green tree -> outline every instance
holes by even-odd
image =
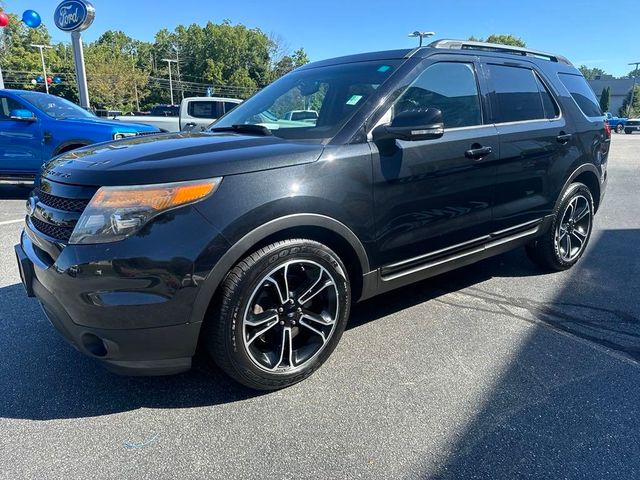
[[[469,37],[469,41],[475,41],[492,43],[497,44],[514,46],[523,48],[526,47],[526,43],[520,38],[510,34],[491,34],[485,39],[473,36]]]
[[[599,104],[602,111],[603,112],[609,112],[611,97],[611,92],[610,87],[604,87],[601,93]]]
[[[640,77],[640,69],[634,69],[630,71],[626,76],[628,78]]]
[[[601,76],[606,75],[605,71],[601,69],[596,67],[590,68],[585,65],[580,65],[579,69],[583,76],[588,80],[593,80],[597,77]]]
[[[619,111],[619,116],[623,117],[636,118],[640,117],[640,85],[636,85],[633,92],[633,102],[630,107],[632,92],[630,91],[624,101],[622,106]]]

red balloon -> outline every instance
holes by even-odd
[[[0,27],[4,27],[8,25],[9,23],[9,19],[7,15],[3,12],[0,12]]]
[[[48,84],[51,84],[53,81],[54,80],[50,77],[46,77],[48,78],[46,80]]]

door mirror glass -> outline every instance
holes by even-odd
[[[10,119],[17,121],[24,121],[31,122],[36,120],[35,115],[30,110],[24,109],[15,109],[10,111]]]
[[[408,141],[419,141],[436,139],[442,137],[444,133],[444,124],[442,112],[438,109],[434,108],[428,108],[424,110],[409,110],[397,113],[391,123],[380,125],[372,131],[374,141],[394,140],[396,139]]]

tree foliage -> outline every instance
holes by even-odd
[[[636,118],[640,117],[640,85],[636,85],[633,91],[633,103],[631,103],[632,91],[630,91],[626,97],[619,111],[619,116],[624,117],[632,118]],[[629,108],[630,104],[632,108]]]
[[[468,39],[471,41],[475,41],[492,43],[497,44],[513,46],[525,48],[526,46],[525,41],[520,38],[510,34],[491,34],[485,39],[473,36]]]
[[[310,60],[303,48],[291,52],[279,37],[267,35],[258,28],[252,28],[226,20],[221,23],[208,22],[204,25],[179,25],[172,31],[163,28],[156,34],[153,42],[143,42],[130,37],[121,31],[106,31],[95,41],[85,45],[84,51],[90,99],[93,107],[125,110],[145,109],[154,104],[169,102],[169,67],[174,81],[174,102],[187,95],[204,95],[207,87],[212,86],[216,95],[220,92],[242,98]],[[10,14],[10,24],[0,32],[0,62],[7,87],[44,90],[42,85],[33,86],[30,82],[42,69],[38,50],[29,46],[33,43],[50,44],[51,38],[44,24],[36,29],[27,28],[16,15]],[[64,81],[59,85],[51,85],[51,92],[77,102],[73,57],[70,45],[60,43],[44,51],[48,74],[60,76]],[[168,64],[164,59],[174,60]]]
[[[609,112],[611,99],[611,90],[609,86],[603,88],[600,98],[599,103],[602,112]]]
[[[606,72],[602,69],[595,67],[591,68],[584,65],[580,65],[579,69],[583,76],[588,80],[593,80],[600,76],[606,75]]]

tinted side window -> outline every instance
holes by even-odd
[[[188,110],[188,114],[193,117],[200,118],[214,119],[218,117],[218,106],[219,102],[203,101],[193,101],[189,103]]]
[[[583,76],[570,74],[559,73],[558,76],[580,108],[586,117],[597,117],[604,116],[599,106],[599,103],[593,91],[586,81]]]
[[[540,79],[536,74],[536,78],[539,88],[543,104],[545,115],[547,119],[553,119],[559,117],[560,113],[559,108],[555,100],[550,92]]]
[[[10,119],[10,111],[18,109],[26,109],[23,105],[16,101],[8,97],[0,96],[0,120],[6,120]]]
[[[495,123],[501,123],[543,119],[545,115],[538,84],[533,71],[526,68],[489,64],[487,68],[492,86],[492,94],[497,110],[494,115]]]
[[[464,63],[443,63],[432,64],[414,81],[400,97],[394,105],[393,114],[409,110],[436,108],[442,111],[444,120],[445,128],[451,128],[473,126],[482,124],[480,101],[475,72],[473,65]]]

